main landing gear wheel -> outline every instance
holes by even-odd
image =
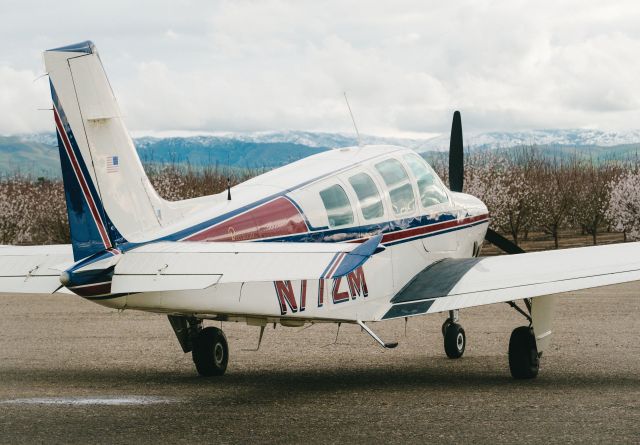
[[[466,339],[465,332],[461,325],[451,321],[447,320],[443,326],[444,338],[444,347],[447,357],[454,359],[460,358],[464,353],[466,345]]]
[[[531,379],[537,376],[539,369],[539,357],[536,345],[535,337],[532,329],[527,326],[522,326],[513,330],[510,338],[509,347],[509,365],[512,376],[516,379]]]
[[[206,327],[199,332],[193,343],[192,357],[198,372],[201,376],[220,376],[224,374],[227,367],[229,351],[226,338],[222,330],[215,327]]]

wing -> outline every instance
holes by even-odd
[[[54,293],[61,285],[59,279],[60,273],[74,263],[71,245],[46,245],[44,246],[0,246],[0,292],[15,293]]]
[[[346,275],[364,263],[369,257],[382,248],[379,244],[382,237],[378,235],[359,245],[346,243],[288,243],[166,242],[150,244],[130,251],[120,257],[115,267],[111,288],[112,294],[123,293],[180,290],[203,289],[219,283],[250,282],[328,278],[335,278]]]
[[[464,259],[446,259],[433,264],[422,271],[404,288],[391,299],[390,303],[381,314],[379,319],[389,319],[444,311],[559,293],[632,281],[640,280],[640,242],[589,247],[501,256]]]

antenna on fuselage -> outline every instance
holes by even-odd
[[[357,136],[358,144],[359,147],[362,147],[362,144],[359,132],[357,127],[356,122],[354,117],[347,97],[347,93],[343,92],[346,104],[348,108],[349,113]]]
[[[231,194],[230,175],[230,156],[228,152],[227,172],[227,192],[228,192],[227,196],[227,200],[230,201],[231,201]]]

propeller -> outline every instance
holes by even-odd
[[[450,140],[449,161],[449,189],[455,192],[462,192],[463,188],[464,174],[464,162],[463,139],[461,119],[461,115],[459,111],[454,111]],[[485,237],[486,240],[505,252],[509,254],[515,254],[524,253],[525,251],[514,243],[501,235],[492,229],[488,227]]]
[[[454,111],[453,120],[451,131],[449,157],[449,189],[456,192],[462,192],[463,188],[464,170],[463,143],[463,139],[461,119],[461,115],[459,111]]]

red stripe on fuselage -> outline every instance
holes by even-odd
[[[424,226],[386,234],[383,237],[381,243],[394,242],[403,239],[443,230],[476,222],[486,219],[489,215],[485,214],[474,217],[471,217],[460,220],[453,220]]]
[[[308,231],[305,221],[297,207],[284,197],[279,197],[275,199],[203,231],[195,234],[184,239],[184,241],[246,241],[304,233]]]
[[[466,218],[461,220],[453,220],[440,223],[437,223],[405,230],[384,234],[381,243],[382,244],[389,242],[395,242],[397,241],[447,229],[483,221],[484,220],[488,220],[488,214],[484,214],[478,216]],[[347,241],[353,243],[362,243],[371,238],[367,237],[349,241]]]
[[[84,297],[89,297],[94,296],[107,295],[111,293],[111,282],[103,282],[94,284],[68,288],[75,294]]]
[[[345,257],[346,253],[342,252],[338,256],[335,261],[335,262],[324,277],[327,278],[331,278],[331,277],[343,258]]]
[[[54,118],[58,131],[75,173],[82,190],[103,242],[103,243],[107,249],[111,247],[111,243],[107,234],[103,221],[91,194],[88,185],[80,167],[77,159],[73,151],[69,140],[62,124],[57,110],[54,105]]]

